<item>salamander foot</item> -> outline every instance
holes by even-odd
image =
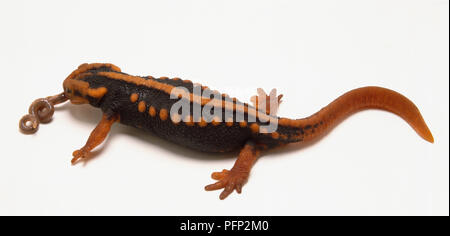
[[[225,169],[221,172],[216,172],[212,173],[211,177],[219,182],[205,186],[205,190],[209,191],[216,190],[224,188],[222,192],[219,197],[222,201],[224,199],[235,190],[240,194],[242,190],[242,186],[247,182],[249,176],[249,172],[240,172],[236,170],[232,170],[230,171]]]
[[[79,160],[87,158],[89,154],[90,153],[82,149],[80,149],[75,151],[74,151],[72,155],[73,155],[73,159],[71,161],[72,165],[76,164]]]

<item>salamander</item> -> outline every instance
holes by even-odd
[[[205,187],[207,191],[224,189],[219,197],[224,199],[235,190],[240,193],[249,176],[250,170],[262,151],[283,146],[290,143],[311,141],[321,137],[349,115],[365,109],[381,109],[394,113],[404,119],[426,141],[433,143],[434,139],[419,110],[409,99],[397,92],[385,88],[372,86],[354,89],[342,95],[316,113],[306,118],[296,119],[278,117],[276,113],[282,97],[272,90],[268,96],[262,89],[258,89],[258,95],[251,98],[253,106],[199,84],[177,78],[170,79],[166,77],[155,78],[151,76],[135,76],[124,73],[119,67],[108,63],[81,64],[63,81],[63,92],[57,95],[39,99],[32,103],[29,109],[29,113],[20,120],[19,127],[22,132],[28,134],[36,132],[40,123],[48,123],[54,112],[54,106],[69,100],[74,104],[89,104],[102,110],[102,118],[90,135],[85,145],[73,153],[72,165],[89,157],[92,150],[105,140],[113,124],[117,122],[150,132],[166,140],[203,152],[225,152],[240,151],[232,169],[212,173],[212,177],[216,182]]]

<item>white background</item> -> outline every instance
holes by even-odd
[[[116,215],[423,215],[449,215],[449,23],[448,0],[406,1],[184,1],[169,1],[1,1],[0,6],[0,68],[2,120],[0,166],[0,215]],[[261,87],[267,90],[275,88],[285,96],[278,115],[295,118],[309,116],[349,89],[370,85],[384,86],[403,93],[419,107],[436,140],[435,145],[425,142],[403,120],[392,114],[380,111],[364,111],[349,118],[323,139],[313,145],[301,148],[297,145],[266,153],[257,162],[241,195],[234,193],[222,202],[218,198],[219,192],[204,192],[203,187],[212,182],[210,172],[232,168],[236,155],[211,155],[185,149],[130,127],[115,125],[107,141],[86,164],[70,165],[71,153],[83,145],[101,116],[101,112],[87,105],[78,106],[67,103],[57,108],[52,123],[42,126],[36,135],[23,135],[18,130],[18,121],[34,99],[62,92],[62,80],[83,62],[112,62],[129,74],[177,77],[198,82],[246,101]]]

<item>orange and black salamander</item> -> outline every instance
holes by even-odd
[[[316,113],[308,117],[300,119],[281,118],[275,115],[282,95],[277,96],[273,89],[269,97],[262,89],[258,89],[258,95],[252,98],[253,106],[190,81],[177,78],[154,78],[150,76],[134,76],[124,73],[115,65],[103,63],[81,64],[63,81],[63,93],[34,101],[29,109],[29,114],[20,119],[19,128],[24,133],[35,133],[40,123],[49,122],[54,111],[54,105],[70,100],[74,104],[89,104],[102,110],[103,116],[83,147],[73,152],[72,164],[88,157],[91,151],[104,141],[114,123],[118,122],[144,130],[178,144],[204,152],[227,152],[241,150],[232,169],[213,173],[212,178],[218,181],[205,187],[206,190],[224,189],[219,198],[224,199],[235,190],[240,193],[249,176],[250,170],[262,151],[292,143],[317,139],[351,114],[361,110],[374,108],[389,111],[401,117],[425,140],[432,143],[434,139],[417,107],[406,97],[394,91],[379,87],[364,87],[352,90],[339,97]]]

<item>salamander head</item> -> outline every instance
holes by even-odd
[[[56,95],[38,99],[31,104],[29,108],[29,114],[23,116],[19,122],[19,129],[26,134],[31,134],[37,131],[40,123],[49,123],[54,113],[54,105],[62,103],[70,99],[71,102],[75,104],[81,104],[90,103],[93,105],[98,103],[107,92],[107,87],[91,87],[88,81],[95,77],[95,73],[99,71],[109,71],[120,72],[121,69],[111,64],[103,63],[94,63],[92,64],[82,64],[65,79],[63,83],[64,92]]]
[[[71,103],[76,104],[84,104],[89,103],[89,101],[86,97],[86,90],[89,89],[89,84],[86,82],[78,80],[72,79],[66,79],[63,84],[64,92],[65,97],[69,98]]]
[[[95,72],[99,70],[106,70],[111,71],[120,72],[120,68],[117,67],[111,64],[103,63],[93,63],[91,64],[82,64],[65,79],[63,83],[64,93],[67,98],[74,104],[84,104],[89,103],[89,101],[101,99],[107,92],[107,88],[105,87],[92,88],[88,81],[88,77],[93,77]]]

